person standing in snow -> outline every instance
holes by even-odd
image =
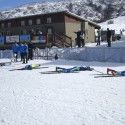
[[[55,60],[58,60],[58,56],[59,55],[55,54]]]
[[[107,39],[108,47],[111,47],[111,29],[110,31],[108,27],[107,30]]]
[[[28,47],[26,43],[25,43],[23,47],[23,63],[28,63]]]
[[[81,47],[81,30],[80,30],[76,32],[75,32],[77,36],[77,43],[78,47]]]
[[[81,32],[80,39],[82,47],[86,46],[85,45],[85,39],[84,41],[85,37],[85,34],[82,30]]]
[[[14,58],[14,62],[17,62],[19,49],[19,45],[15,42],[12,46],[12,49]]]
[[[28,60],[31,59],[29,60],[33,60],[33,48],[34,48],[32,43],[30,41],[28,44]]]
[[[19,49],[21,60],[22,62],[23,60],[23,53],[24,49],[23,51],[24,45],[22,44],[23,43],[19,44]]]
[[[28,61],[27,55],[28,53],[28,46],[25,44],[21,44],[20,47],[20,52],[23,63],[27,63]]]
[[[101,31],[99,29],[97,32],[97,46],[101,44],[100,43]]]

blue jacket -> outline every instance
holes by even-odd
[[[20,53],[28,53],[28,46],[26,45],[20,45],[19,47]]]
[[[24,45],[24,52],[27,53],[28,53],[28,45]]]
[[[14,44],[13,43],[12,48],[13,53],[18,53],[19,51],[19,45],[18,44]]]

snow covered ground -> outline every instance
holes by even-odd
[[[25,65],[20,62],[14,63],[8,66],[4,66],[0,67],[0,125],[125,125],[125,77],[101,77],[95,78],[96,74],[106,73],[107,67],[120,71],[125,69],[124,63],[92,62],[94,61],[89,62],[70,60],[42,60],[41,59],[37,60],[29,61],[28,64],[42,64],[40,69],[20,71],[19,70],[13,71],[8,71],[15,68],[24,67]],[[53,74],[41,74],[40,72],[44,71],[48,71],[55,70],[56,65],[57,66],[63,67],[67,68],[75,66],[90,66],[96,70],[92,71],[86,71],[77,73]],[[125,40],[123,36],[122,40],[112,43],[112,47],[125,47]],[[104,41],[100,46],[96,46],[96,43],[90,44],[91,43],[86,44],[86,47],[104,47],[108,44]],[[124,24],[120,27],[119,23],[115,28],[120,29],[125,28],[124,23],[125,20],[121,19]],[[1,63],[7,60],[0,59]],[[7,55],[6,53],[6,58],[8,58]]]
[[[99,24],[103,30],[106,30],[108,28],[114,30],[115,30],[116,34],[120,34],[120,30],[123,30],[124,29],[125,30],[125,16],[120,16],[120,17],[112,19],[110,19],[115,23],[111,24],[108,24],[108,23],[110,20],[107,21],[103,23]],[[123,34],[124,35],[125,35],[125,31],[124,30]]]
[[[89,62],[78,61],[60,60],[57,61],[53,60],[49,61],[45,60],[33,60],[35,61],[29,61],[28,65],[29,64],[38,63],[42,64],[42,67],[47,67],[49,68],[44,68],[27,71],[9,71],[10,69],[17,68],[24,66],[21,62],[16,63],[12,63],[12,65],[0,67],[0,125],[124,125],[125,123],[125,77],[111,77],[95,78],[93,77],[100,73],[98,71],[106,73],[107,66],[108,67],[118,70],[125,70],[125,65],[122,63],[111,63]],[[44,71],[55,70],[55,66],[67,67],[78,66],[82,66],[89,66],[93,67],[97,71],[86,71],[77,73],[61,74],[42,74],[39,72]]]

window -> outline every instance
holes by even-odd
[[[32,25],[32,20],[31,19],[28,21],[29,25]]]
[[[6,31],[6,35],[10,35],[10,31]]]
[[[48,17],[47,19],[47,23],[51,23],[51,17]]]
[[[4,23],[2,23],[1,26],[3,29],[5,27]]]
[[[11,27],[11,23],[9,21],[8,26],[9,27]]]
[[[37,19],[36,22],[37,25],[41,24],[41,20],[39,19]]]
[[[52,34],[52,28],[48,28],[48,29],[47,33],[50,34]]]
[[[25,21],[21,21],[21,26],[25,26]]]

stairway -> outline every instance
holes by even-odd
[[[66,36],[68,35],[53,33],[55,34],[51,34],[51,37],[49,34],[48,40],[48,44],[50,47],[55,46],[59,48],[63,48],[72,47],[72,41],[71,37]]]

